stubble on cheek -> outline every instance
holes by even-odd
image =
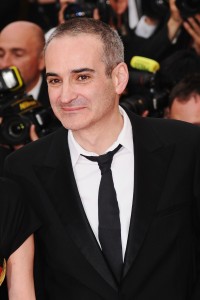
[[[77,130],[81,129],[86,126],[86,125],[88,121],[87,115],[85,113],[86,109],[74,112],[69,112],[63,111],[63,109],[59,107],[56,108],[56,112],[55,114],[62,124],[66,129]]]

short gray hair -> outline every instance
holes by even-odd
[[[112,71],[120,62],[124,62],[124,46],[122,41],[119,35],[116,30],[112,29],[109,25],[99,20],[96,20],[92,18],[76,17],[77,18],[72,18],[68,20],[64,23],[58,26],[55,30],[50,36],[46,43],[44,50],[45,51],[53,39],[65,36],[65,35],[72,36],[76,36],[82,34],[94,35],[96,37],[102,42],[103,46],[103,51],[102,60],[105,64],[106,68],[106,73],[109,77],[111,75]]]

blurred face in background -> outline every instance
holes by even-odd
[[[123,14],[126,10],[128,6],[128,0],[111,0],[109,1],[110,5],[115,12],[115,13],[121,15],[119,14]]]
[[[15,66],[18,68],[25,83],[27,92],[31,90],[37,83],[39,79],[41,72],[44,68],[43,50],[44,44],[44,35],[42,29],[34,23],[23,21],[18,21],[9,24],[1,31],[0,36],[0,68],[7,68],[11,66]]]
[[[59,6],[58,19],[59,24],[61,24],[65,22],[64,16],[64,12],[66,8],[67,8],[69,4],[76,3],[76,0],[59,0]]]
[[[179,98],[177,98],[174,99],[170,109],[169,108],[168,118],[173,119],[185,121],[196,125],[200,125],[200,95],[196,93],[192,93],[185,101],[181,100],[180,102]]]

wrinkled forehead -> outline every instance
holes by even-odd
[[[32,53],[33,49],[30,45],[31,44],[25,41],[25,40],[21,42],[17,39],[1,39],[0,37],[0,49],[6,52],[9,51],[20,50],[30,52]]]
[[[0,43],[1,47],[5,47],[14,48],[21,48],[34,49],[38,47],[39,43],[39,42],[36,37],[33,36],[35,35],[31,35],[30,31],[22,30],[17,31],[13,29],[14,30],[9,30],[11,29],[3,31],[0,34]]]
[[[89,61],[87,60],[93,61],[97,59],[101,61],[103,54],[102,42],[93,35],[80,34],[75,36],[67,35],[56,37],[51,40],[47,46],[45,52],[45,60],[48,65],[52,63],[52,60],[56,61],[65,61],[69,62],[70,60],[74,62],[75,60],[80,61],[80,60]]]
[[[67,48],[74,47],[78,47],[81,51],[82,47],[92,47],[96,46],[100,49],[103,49],[103,45],[104,47],[102,40],[98,36],[94,34],[82,33],[76,33],[66,32],[51,38],[50,36],[50,38],[47,42],[44,50],[46,54],[47,50],[51,47],[52,48],[58,47],[59,43],[61,46],[61,44],[65,46]]]

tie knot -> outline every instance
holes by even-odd
[[[113,150],[108,152],[108,153],[98,156],[87,156],[83,155],[83,156],[92,161],[96,161],[98,164],[101,171],[101,174],[103,174],[108,171],[110,170],[113,158],[113,157],[115,154],[122,146],[120,144]]]
[[[101,174],[103,174],[110,170],[114,154],[115,153],[109,152],[103,155],[98,156],[97,159],[98,164],[101,171]]]

